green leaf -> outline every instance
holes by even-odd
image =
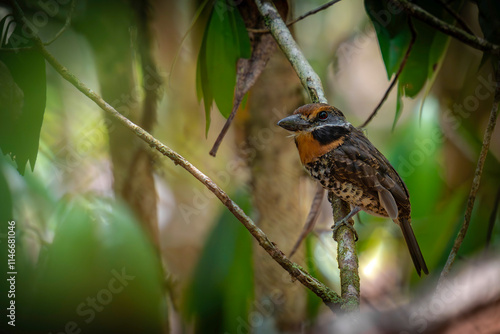
[[[413,24],[416,32],[416,40],[405,67],[400,76],[398,84],[404,88],[404,95],[413,98],[422,90],[428,80],[432,83],[434,80],[449,44],[450,37],[440,32],[426,24],[417,20],[413,20]],[[449,23],[453,23],[454,19],[447,13],[442,4],[432,0],[420,0],[417,4],[436,17]],[[458,12],[464,1],[456,1],[452,8]]]
[[[203,38],[202,44],[198,58],[197,63],[197,94],[199,102],[203,98],[204,103],[206,123],[205,134],[208,135],[208,131],[211,123],[210,111],[213,101],[213,97],[211,87],[208,81],[207,67],[205,62],[206,56],[206,34]]]
[[[440,70],[442,66],[445,57],[445,52],[440,51],[440,47],[433,47],[431,48],[431,52],[429,56],[430,59],[428,71],[429,75],[425,87],[419,110],[419,121],[420,123],[423,111],[424,104],[428,96]],[[444,50],[447,49],[450,41],[449,37],[439,32],[433,42],[434,45],[441,45]]]
[[[226,119],[230,114],[232,109],[234,90],[236,82],[236,75],[237,71],[236,66],[239,58],[249,58],[251,54],[250,41],[245,26],[244,22],[237,8],[233,6],[228,5],[225,0],[217,0],[209,18],[198,57],[197,74],[197,82],[198,96],[203,96],[207,123],[207,132],[210,124],[210,110],[213,99],[221,113]]]
[[[242,325],[240,321],[246,322],[250,308],[250,303],[253,297],[252,239],[249,233],[234,217],[230,212],[224,209],[215,227],[208,238],[201,257],[194,272],[192,280],[187,291],[186,306],[185,312],[189,318],[194,317],[196,330],[197,333],[230,333],[237,332]],[[246,212],[249,208],[248,197],[244,195],[237,195],[235,199],[242,204],[242,207]]]
[[[0,67],[2,67],[0,79],[0,88],[2,92],[0,99],[0,148],[4,154],[9,154],[16,161],[19,173],[24,174],[26,163],[29,161],[33,171],[38,151],[40,132],[42,124],[46,101],[46,86],[45,61],[39,53],[32,51],[16,52],[0,52]],[[11,99],[6,102],[6,91],[12,92]]]
[[[0,51],[0,148],[3,154],[9,154],[16,163],[20,173],[24,174],[28,160],[33,171],[37,156],[40,133],[46,102],[46,84],[45,61],[41,54],[32,50],[15,52]],[[14,26],[13,15],[9,14],[0,19],[0,48],[14,48],[32,46],[32,42],[23,36],[22,25],[18,24]]]
[[[377,35],[382,56],[386,70],[389,79],[396,73],[407,49],[411,39],[411,33],[408,27],[408,20],[407,15],[399,10],[388,5],[388,0],[365,0],[365,9],[373,24]]]
[[[428,81],[432,84],[440,67],[444,54],[449,44],[449,36],[443,34],[428,25],[417,20],[412,20],[416,35],[416,39],[404,68],[399,77],[398,84],[398,99],[394,124],[396,124],[401,112],[401,96],[415,97],[422,89]],[[388,78],[397,72],[408,48],[412,36],[407,15],[399,9],[395,7],[387,0],[365,0],[365,7],[368,15],[372,21],[375,28]],[[447,13],[441,3],[431,0],[422,0],[414,2],[436,17],[452,24],[455,20]],[[464,1],[457,1],[452,4],[454,10],[459,11]]]
[[[419,33],[411,52],[407,60],[405,67],[401,73],[398,82],[401,91],[403,92],[404,96],[415,97],[419,92],[425,83],[427,78],[428,60],[429,49],[426,47],[428,43],[432,43],[432,38],[428,35],[421,35]],[[418,32],[418,28],[422,28],[424,24],[416,22],[413,24]]]

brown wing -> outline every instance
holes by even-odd
[[[359,130],[354,129],[342,146],[330,152],[334,167],[335,177],[340,180],[344,180],[364,189],[369,189],[374,196],[378,196],[379,200],[386,210],[391,218],[401,227],[404,238],[406,242],[415,267],[420,277],[422,271],[428,275],[428,269],[411,226],[409,194],[405,184],[390,163],[371,143]],[[391,201],[395,201],[397,205],[395,209]],[[398,210],[398,212],[389,212],[392,210]],[[394,217],[395,214],[400,217]]]
[[[397,210],[403,210],[405,216],[410,214],[410,208],[409,195],[405,185],[397,173],[389,162],[358,129],[353,128],[353,130],[346,139],[343,145],[330,152],[333,170],[332,171],[337,179],[350,182],[357,186],[370,191],[374,196],[378,196],[383,205],[389,210],[386,211],[391,211],[391,196],[397,205]],[[394,214],[389,213],[392,219]]]

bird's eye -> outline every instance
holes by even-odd
[[[326,120],[328,117],[328,113],[325,111],[321,111],[318,115],[318,119],[321,120]]]

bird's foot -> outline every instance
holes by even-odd
[[[337,222],[333,225],[331,227],[333,234],[334,239],[337,240],[337,234],[338,230],[341,226],[345,226],[351,230],[354,235],[355,239],[355,241],[358,241],[358,236],[357,232],[354,227],[351,223],[349,223],[348,219],[344,218],[343,219]]]

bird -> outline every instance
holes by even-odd
[[[293,133],[301,162],[310,175],[320,183],[323,188],[334,193],[338,197],[351,205],[351,211],[344,219],[333,226],[334,230],[342,224],[352,227],[347,221],[362,210],[372,215],[390,218],[400,227],[414,265],[418,275],[429,273],[427,266],[411,225],[411,207],[408,190],[404,182],[385,156],[378,150],[360,130],[347,121],[343,113],[337,108],[325,103],[314,103],[304,105],[295,110],[293,114],[281,119],[277,125]]]

